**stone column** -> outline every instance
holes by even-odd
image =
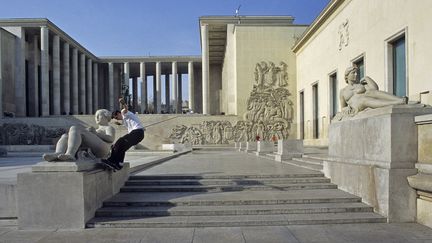
[[[179,74],[178,75],[178,89],[177,96],[178,94],[177,99],[177,113],[181,114],[182,112],[182,100],[183,102],[182,97],[182,77],[181,73]]]
[[[93,87],[92,76],[93,76],[92,69],[92,60],[89,58],[87,61],[87,69],[86,88],[86,102],[87,106],[86,110],[86,114],[93,114],[93,89],[92,91]]]
[[[81,54],[80,57],[80,81],[79,92],[80,106],[79,110],[80,114],[86,114],[86,74],[85,69],[86,67],[85,54]]]
[[[129,64],[130,63],[126,62],[124,64],[123,72],[124,70],[123,85],[125,85],[129,91],[130,93],[129,81],[130,76],[129,71]],[[129,94],[129,93],[127,94],[125,95],[130,95]],[[122,94],[123,95],[124,95],[126,94]],[[122,88],[123,90],[123,87]]]
[[[140,76],[142,81],[141,88],[141,113],[143,113],[143,115],[148,108],[147,95],[147,80],[146,75],[145,64],[146,63],[142,62],[140,64]]]
[[[210,114],[209,95],[209,57],[208,36],[208,26],[209,25],[205,24],[201,26],[201,32],[202,54],[202,95],[203,105],[202,110],[203,108],[203,114]]]
[[[73,48],[72,53],[72,100],[71,98],[72,106],[72,113],[74,114],[78,114],[79,112],[79,105],[78,92],[79,88],[78,69],[78,50],[75,48]]]
[[[137,112],[138,111],[137,106],[138,108],[138,79],[137,77],[133,77],[132,80],[132,97],[133,111]]]
[[[42,107],[42,116],[48,116],[50,115],[49,102],[49,94],[50,96],[49,89],[49,35],[49,31],[47,26],[43,26],[42,28],[41,26],[41,64],[41,95],[42,103],[41,101]]]
[[[161,62],[156,62],[156,84],[155,88],[156,94],[155,114],[160,114],[161,112]]]
[[[26,79],[25,60],[26,56],[25,54],[26,48],[25,35],[25,31],[23,27],[19,27],[17,30],[17,33],[14,33],[16,37],[15,40],[16,45],[15,48],[15,91],[14,89],[15,94],[16,116],[19,117],[25,117],[27,113],[26,104],[26,82],[25,77]],[[14,91],[9,91],[12,92]]]
[[[178,86],[177,77],[177,62],[173,61],[175,62],[172,62],[172,84],[171,97],[173,108],[174,113],[178,113],[178,109],[177,111],[178,105],[178,89],[177,84]]]
[[[114,109],[114,64],[111,62],[109,62],[108,65],[109,78],[108,83],[108,92],[109,98],[108,96],[109,102],[109,108],[112,112]]]
[[[93,63],[93,111],[96,112],[99,108],[99,86],[98,69],[98,63]]]
[[[63,96],[63,111],[67,116],[70,112],[70,66],[69,62],[70,57],[69,52],[69,45],[66,41],[63,45]]]
[[[156,85],[156,75],[152,75],[153,83],[153,113],[156,113],[157,96]]]
[[[193,111],[194,111],[194,75],[193,62],[191,61],[189,62],[188,63],[188,70],[189,88],[189,109]]]
[[[165,96],[166,110],[165,108],[166,113],[170,113],[171,112],[170,105],[170,74],[168,73],[169,74],[165,74]]]
[[[52,93],[53,99],[52,98],[53,103],[52,105],[53,107],[53,114],[56,115],[60,115],[60,84],[60,39],[58,35],[54,35],[53,40],[53,44],[52,61],[53,65],[52,69],[53,81],[53,95]]]
[[[28,88],[29,108],[29,115],[35,117],[39,116],[39,81],[38,66],[40,61],[38,44],[39,42],[39,36],[34,35],[30,46],[29,47],[29,53],[30,57],[29,64],[29,76],[28,74],[29,82]]]

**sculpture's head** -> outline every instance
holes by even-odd
[[[108,124],[111,119],[111,112],[105,109],[100,109],[96,111],[95,116],[95,120],[98,125],[108,125]]]
[[[353,67],[348,67],[345,72],[345,79],[346,83],[349,83],[349,80],[354,81],[358,80],[357,79],[358,69],[356,66],[351,66]]]

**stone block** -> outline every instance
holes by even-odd
[[[84,228],[87,221],[94,217],[95,211],[102,206],[102,202],[116,194],[127,179],[129,174],[129,164],[125,163],[122,170],[114,172],[108,170],[98,169],[87,171],[73,171],[37,170],[30,173],[24,173],[18,174],[17,192],[18,220],[19,229],[55,229],[59,228],[70,229]]]
[[[247,152],[256,151],[257,149],[257,142],[253,141],[254,142],[246,142],[246,147],[244,151]]]
[[[417,222],[421,224],[425,225],[431,228],[432,228],[432,201],[428,200],[423,200],[425,199],[418,198],[417,201]]]
[[[275,149],[274,148],[274,142],[266,141],[258,141],[257,144],[257,148],[255,153],[257,156],[265,154],[273,153]]]
[[[177,144],[162,144],[162,150],[167,150],[175,152],[179,152],[189,150],[193,149],[190,143],[184,144],[179,144],[175,143]]]
[[[427,163],[432,164],[432,150],[430,146],[432,143],[432,114],[428,114],[430,115],[424,115],[415,117],[415,121],[417,125],[418,131],[418,161],[422,163]]]
[[[297,158],[302,157],[303,153],[304,153],[303,140],[297,139],[290,139],[288,140],[278,140],[277,151],[275,157],[275,161],[289,160],[293,158]]]
[[[341,189],[362,197],[363,201],[373,206],[375,211],[388,218],[388,222],[415,222],[416,212],[416,194],[414,189],[409,186],[407,177],[417,173],[414,165],[417,160],[417,130],[414,120],[415,116],[427,113],[432,113],[432,108],[420,106],[400,105],[365,111],[360,113],[352,119],[339,122],[334,122],[330,125],[329,140],[329,157],[323,164],[323,173],[333,181]]]
[[[238,151],[245,151],[246,149],[246,144],[248,143],[244,142],[239,142],[238,149]]]
[[[0,185],[0,218],[13,218],[17,217],[16,202],[16,184],[4,183]]]

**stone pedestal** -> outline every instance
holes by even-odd
[[[410,186],[416,190],[417,197],[416,201],[417,205],[417,222],[432,228],[432,151],[431,147],[432,141],[432,114],[427,115],[424,115],[415,117],[415,122],[417,126],[418,136],[418,161],[415,166],[418,171],[418,173],[407,178]]]
[[[192,145],[190,143],[186,143],[184,144],[162,144],[162,150],[167,150],[175,152],[190,151],[192,150]]]
[[[414,117],[421,114],[432,113],[432,109],[418,105],[413,106],[407,105],[399,105],[361,112],[350,120],[339,122],[334,122],[330,125],[329,140],[329,159],[324,162],[324,173],[341,189],[362,197],[364,202],[373,206],[375,211],[388,218],[388,222],[415,222],[416,198],[416,192],[408,185],[407,177],[416,173],[414,165],[417,160],[417,129],[414,121]]]
[[[33,167],[31,173],[24,173],[18,174],[17,183],[17,192],[18,224],[20,229],[55,229],[59,228],[68,229],[75,229],[84,228],[87,221],[94,217],[96,210],[101,207],[103,202],[117,193],[124,184],[129,175],[129,164],[126,162],[122,170],[115,172],[97,168],[97,164],[90,162],[71,162],[51,163],[45,162],[39,163]]]
[[[257,142],[253,141],[255,142],[246,142],[246,147],[244,151],[244,152],[248,153],[246,152],[256,151],[257,149]]]
[[[246,149],[246,144],[248,143],[244,142],[239,142],[238,145],[238,151],[245,151]]]
[[[274,152],[274,142],[264,141],[258,141],[257,144],[257,151],[255,153],[257,156],[266,154],[270,154]]]
[[[303,153],[304,153],[303,140],[297,139],[292,139],[288,140],[278,140],[278,143],[277,152],[275,156],[275,160],[280,162],[283,160],[290,160],[293,158],[298,158],[302,157]]]

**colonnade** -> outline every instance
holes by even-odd
[[[0,72],[3,76],[13,78],[12,85],[3,85],[3,90],[13,87],[11,95],[3,98],[4,104],[0,104],[2,111],[12,112],[18,117],[32,117],[58,115],[94,114],[97,109],[104,108],[111,110],[118,109],[118,97],[124,95],[123,91],[128,90],[131,97],[131,104],[135,111],[141,113],[182,113],[182,100],[188,100],[189,109],[197,113],[202,112],[202,102],[208,94],[200,92],[203,85],[201,81],[201,56],[136,57],[132,58],[126,57],[96,57],[53,24],[49,22],[36,28],[33,23],[3,27],[7,32],[14,44],[2,48],[16,49],[12,52],[10,68],[5,68],[0,64]],[[189,97],[182,97],[182,75],[187,75]],[[153,82],[153,95],[148,89],[148,82],[151,78]],[[148,99],[153,96],[153,108],[151,111]],[[11,70],[13,75],[3,75]],[[38,20],[42,23],[47,20]],[[132,85],[128,87],[131,79]],[[166,97],[161,97],[164,92]],[[161,90],[164,85],[165,91]]]
[[[153,112],[151,113],[182,113],[182,101],[186,97],[182,97],[182,74],[187,74],[178,71],[178,61],[151,61],[129,62],[127,61],[123,63],[108,62],[108,90],[109,88],[108,103],[110,109],[116,109],[117,95],[124,95],[122,92],[127,89],[131,94],[132,102],[131,100],[132,107],[136,108],[140,103],[140,110],[134,110],[141,113]],[[195,94],[194,61],[187,61],[187,68],[189,96],[187,98],[189,103],[188,110],[194,110],[195,98]],[[114,91],[115,74],[114,73],[114,66],[118,67],[123,74],[121,82],[123,87],[120,93]],[[150,112],[148,101],[149,96],[148,91],[148,83],[149,75],[153,81],[153,110]],[[139,64],[139,73],[131,72],[131,65],[136,65]],[[162,97],[162,87],[163,75],[165,82],[165,97]],[[140,101],[138,101],[138,83],[141,79]],[[166,65],[170,64],[170,70],[162,69],[162,63]],[[129,87],[130,79],[132,80],[132,87]],[[163,99],[165,102],[165,107],[162,107]],[[155,71],[148,71],[148,69],[153,70]]]

